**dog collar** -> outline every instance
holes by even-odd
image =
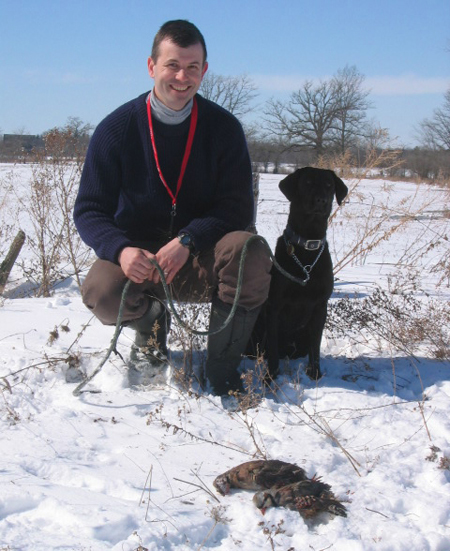
[[[311,251],[317,250],[321,247],[326,243],[326,238],[315,240],[306,239],[293,232],[289,226],[287,226],[284,233],[285,240],[289,241],[289,243],[297,245],[302,247],[306,250]]]

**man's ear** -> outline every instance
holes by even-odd
[[[153,57],[149,57],[147,63],[148,68],[148,72],[151,78],[154,78],[154,69],[155,63],[152,58]]]
[[[205,62],[205,63],[202,70],[202,80],[205,74],[208,69],[208,62]]]

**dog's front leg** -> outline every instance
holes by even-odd
[[[267,316],[267,356],[269,376],[269,382],[277,376],[279,368],[279,355],[278,332],[279,309],[269,302]]]
[[[327,314],[327,304],[317,306],[307,327],[308,337],[308,365],[306,369],[306,374],[313,380],[317,380],[321,378],[320,359],[320,353],[322,336]]]

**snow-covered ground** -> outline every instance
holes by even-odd
[[[450,364],[432,359],[427,342],[417,344],[412,355],[396,348],[388,340],[350,330],[339,336],[328,330],[322,344],[324,377],[316,385],[303,375],[303,361],[290,361],[277,380],[278,390],[263,397],[259,405],[242,413],[225,410],[217,397],[199,393],[195,382],[190,392],[173,379],[166,387],[146,391],[128,388],[125,361],[113,354],[90,385],[102,392],[72,396],[76,384],[66,382],[69,354],[88,375],[99,365],[107,350],[114,331],[96,321],[82,304],[77,286],[71,279],[58,287],[51,298],[20,297],[24,275],[17,263],[0,307],[0,550],[144,551],[213,549],[228,550],[443,551],[450,550]],[[416,184],[363,180],[334,219],[328,234],[335,264],[349,257],[337,274],[334,302],[344,295],[369,296],[378,286],[386,290],[417,273],[421,287],[411,285],[411,292],[418,301],[448,305],[450,292],[432,269],[449,245],[443,240],[426,250],[437,234],[449,236],[448,197],[444,190]],[[295,512],[280,508],[268,510],[264,517],[252,504],[252,492],[236,491],[222,498],[211,485],[217,475],[253,457],[276,458],[299,464],[309,473],[322,476],[348,508],[348,518],[323,516],[313,521],[305,521]],[[261,175],[258,229],[273,247],[285,224],[288,205],[277,185],[282,176]],[[181,366],[185,357],[175,328],[170,343],[173,364]],[[126,361],[133,335],[125,329],[119,339],[118,350]],[[194,369],[204,360],[204,352],[194,352]],[[19,169],[21,181],[26,182],[27,167]],[[30,253],[26,244],[19,259],[26,259]],[[0,181],[11,167],[1,165]],[[378,239],[401,222],[394,234]],[[374,249],[365,251],[367,243],[374,243]],[[417,214],[406,219],[406,210]],[[49,334],[57,328],[58,338]]]

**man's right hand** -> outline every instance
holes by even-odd
[[[156,259],[155,255],[144,249],[133,247],[126,247],[119,253],[119,263],[126,277],[135,283],[142,284],[145,280],[150,279],[155,269],[153,265],[149,261],[149,259]]]

